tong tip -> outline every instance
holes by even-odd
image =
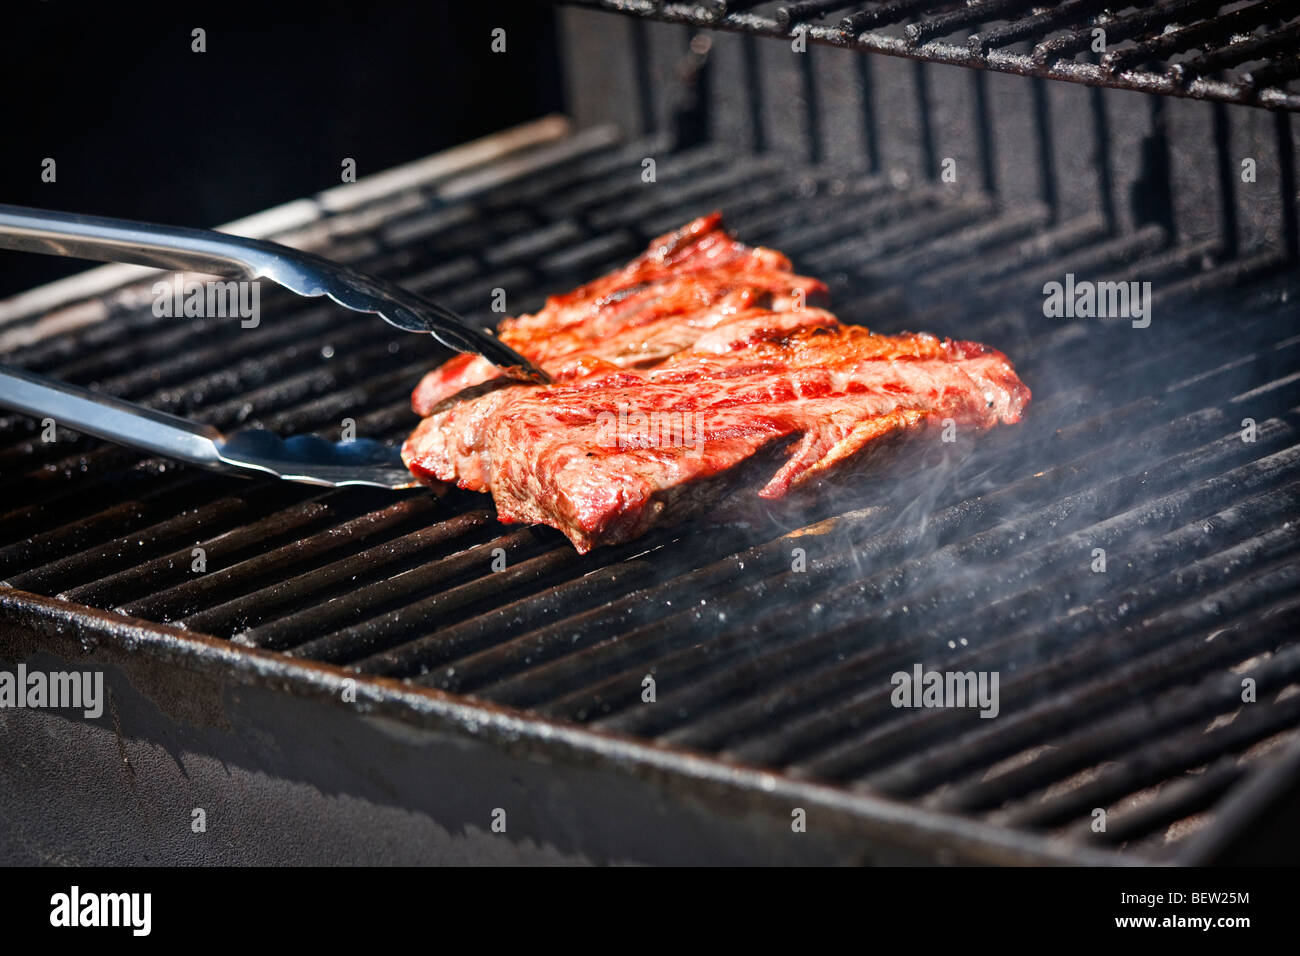
[[[518,364],[507,366],[498,366],[501,370],[505,377],[522,382],[543,385],[552,384],[554,380],[551,376],[539,367],[531,363],[527,363],[522,365]]]

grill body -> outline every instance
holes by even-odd
[[[743,239],[787,251],[800,271],[827,279],[838,315],[886,331],[915,328],[984,341],[1009,353],[1036,396],[1025,422],[958,447],[925,449],[801,512],[776,512],[720,528],[682,526],[579,558],[557,533],[497,525],[486,498],[315,490],[202,475],[67,434],[48,444],[30,419],[0,420],[0,649],[4,665],[104,668],[113,702],[99,721],[37,711],[3,713],[5,847],[22,860],[702,862],[1179,862],[1273,860],[1292,851],[1296,726],[1300,351],[1296,320],[1294,137],[1287,113],[987,74],[941,64],[824,48],[796,54],[765,21],[731,20],[738,36],[578,9],[561,14],[577,124],[546,120],[270,217],[270,234],[395,278],[489,323],[496,288],[516,313],[627,259],[655,235],[716,207]],[[319,304],[265,294],[262,327],[154,317],[148,282],[116,269],[6,305],[0,330],[6,360],[207,421],[336,434],[349,417],[361,434],[398,439],[414,424],[405,400],[416,378],[442,356],[428,344]],[[1000,673],[1002,714],[892,708],[890,676],[914,666]],[[1152,284],[1151,323],[1043,315],[1043,284],[1066,277]],[[87,849],[77,836],[109,818],[120,840]],[[206,842],[186,825],[195,807],[214,809]],[[682,19],[683,10],[647,4],[632,11]],[[1254,183],[1239,179],[1243,153],[1257,162]],[[205,548],[207,571],[191,571],[192,548]],[[644,677],[653,676],[660,699],[642,702]]]

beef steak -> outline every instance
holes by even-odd
[[[715,213],[659,239],[627,267],[547,302],[542,311],[503,322],[500,337],[553,375],[552,386],[508,385],[460,401],[449,398],[497,375],[484,359],[460,355],[425,377],[413,394],[413,407],[425,418],[405,444],[402,457],[417,478],[492,493],[501,521],[548,524],[566,534],[579,552],[637,537],[656,524],[675,522],[711,507],[718,497],[747,482],[761,499],[775,500],[860,461],[884,439],[917,432],[950,419],[960,428],[981,430],[1018,420],[1030,397],[1005,355],[982,345],[921,334],[882,335],[842,323],[815,303],[826,299],[823,283],[793,274],[788,259],[773,250],[746,247],[728,235]],[[754,475],[754,468],[776,457],[775,473]]]

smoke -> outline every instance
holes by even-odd
[[[1233,577],[1229,551],[1258,533],[1262,516],[1285,514],[1291,499],[1270,494],[1271,481],[1252,474],[1257,460],[1285,450],[1295,433],[1284,424],[1298,393],[1292,382],[1236,402],[1276,374],[1280,357],[1264,352],[1275,344],[1278,320],[1268,314],[1228,324],[1214,306],[1194,302],[1162,311],[1159,295],[1144,305],[1153,321],[1135,326],[1132,321],[1049,317],[1033,310],[956,317],[932,331],[983,342],[1006,352],[1035,396],[1021,423],[945,442],[933,427],[837,476],[812,498],[786,502],[747,518],[748,530],[766,539],[763,582],[750,584],[749,571],[692,621],[695,636],[712,621],[713,640],[749,633],[738,652],[752,697],[779,702],[732,727],[733,754],[754,759],[777,759],[770,731],[782,713],[808,722],[783,733],[789,747],[827,748],[860,725],[889,692],[889,674],[912,666],[1003,673],[1002,716],[1024,713],[1059,674],[1054,663],[1085,637],[1094,638],[1092,660],[1075,661],[1076,676],[1105,673],[1161,646],[1159,636],[1113,640],[1120,628]],[[1243,440],[1245,411],[1267,425],[1268,437]],[[878,331],[898,331],[912,324],[904,314],[868,322]],[[866,751],[818,770],[859,773]],[[1206,567],[1167,589],[1168,574],[1200,559]],[[1231,509],[1243,497],[1251,503],[1246,514]],[[1295,342],[1284,357],[1297,368]],[[1290,465],[1278,480],[1300,478]]]

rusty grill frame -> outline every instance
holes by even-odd
[[[1294,153],[1288,115],[1275,114],[1280,210],[1273,243],[1242,248],[1225,106],[1213,106],[1220,231],[1212,240],[1184,237],[1159,218],[1120,229],[1109,176],[1100,174],[1098,211],[1078,217],[1057,206],[1049,138],[1039,139],[1045,172],[1038,202],[1006,202],[988,170],[979,191],[949,195],[930,179],[899,186],[873,161],[852,172],[771,153],[543,121],[264,215],[235,229],[316,250],[410,283],[490,323],[482,304],[494,287],[527,289],[519,311],[635,254],[646,240],[717,204],[743,239],[787,250],[803,272],[829,277],[838,314],[977,338],[1008,350],[1037,392],[1027,423],[987,434],[921,526],[872,506],[871,485],[790,527],[675,528],[580,558],[554,532],[496,527],[486,498],[311,491],[200,474],[86,440],[43,454],[30,421],[0,416],[0,491],[25,503],[0,515],[0,654],[86,656],[147,687],[180,670],[421,728],[537,765],[574,765],[703,807],[715,822],[758,813],[769,852],[784,853],[790,806],[814,808],[838,845],[817,860],[1107,864],[1222,861],[1300,772],[1300,649],[1300,563],[1291,529],[1300,511],[1300,337],[1286,334],[1299,292]],[[321,305],[268,294],[263,329],[242,339],[201,320],[175,325],[148,317],[149,282],[139,270],[110,266],[0,305],[0,349],[22,364],[221,425],[252,421],[286,431],[329,430],[354,413],[359,433],[397,439],[409,428],[408,389],[439,352]],[[1141,350],[1119,351],[1097,380],[1056,391],[1036,385],[1091,339],[1078,323],[1049,328],[1025,318],[1024,293],[1068,271],[1106,280],[1156,279],[1162,321]],[[891,716],[882,677],[901,661],[936,654],[963,667],[997,659],[1026,706],[987,729],[950,710]],[[1070,571],[1077,554],[1099,542],[1124,554],[1134,578],[1125,589]],[[1088,806],[1151,790],[1103,839],[1087,834]],[[788,572],[791,546],[826,539],[809,579]],[[1259,680],[1267,705],[1237,713],[1241,667]],[[1106,108],[1091,98],[1101,169],[1111,165]],[[1146,464],[1114,474],[1108,456],[1141,439]],[[634,706],[647,670],[665,686],[662,709]],[[200,579],[187,572],[192,544],[205,542],[218,565]],[[1036,473],[1018,472],[1017,454],[1065,450]],[[1245,408],[1259,420],[1259,442],[1247,448],[1234,432]],[[949,589],[944,576],[983,563],[994,575]],[[678,5],[588,4],[678,18]],[[660,156],[657,190],[642,191],[639,160]],[[997,603],[969,648],[961,624]],[[1198,818],[1212,823],[1165,844],[1169,826]],[[749,29],[748,13],[699,21]],[[486,574],[494,548],[507,552],[507,571]],[[340,703],[342,681],[356,681],[357,703]],[[1055,785],[1108,763],[1093,779]],[[179,353],[198,334],[213,343]]]

